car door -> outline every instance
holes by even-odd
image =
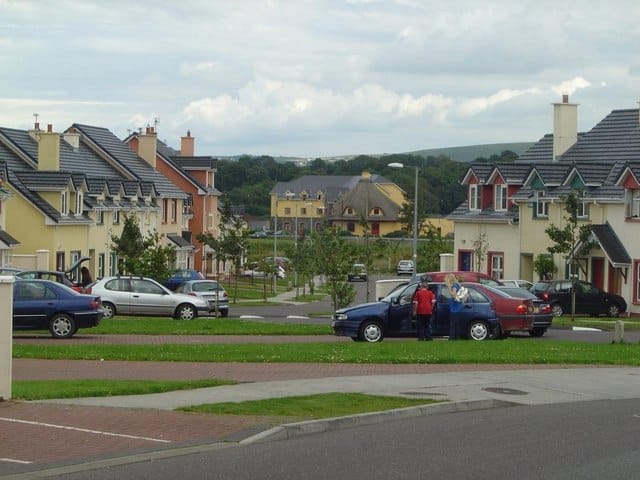
[[[417,334],[416,322],[413,318],[413,299],[418,283],[413,283],[401,290],[391,303],[389,307],[388,319],[386,327],[386,335],[400,335]]]
[[[447,286],[443,284],[434,286],[434,292],[436,295],[436,304],[434,313],[432,319],[432,332],[434,336],[445,336],[449,335],[449,318],[450,314],[449,309],[449,304],[451,300],[451,295]]]
[[[603,295],[601,290],[589,283],[583,281],[579,281],[574,284],[576,287],[576,313],[581,314],[590,314],[597,315],[602,313],[605,311]]]
[[[56,294],[43,283],[24,281],[19,281],[14,284],[13,302],[13,318],[14,328],[34,328],[39,327],[46,328],[47,324],[47,320],[57,309],[58,300]]]
[[[106,282],[104,288],[104,293],[101,294],[103,302],[110,302],[114,304],[117,312],[123,315],[127,315],[131,314],[131,288],[130,279],[125,277],[121,277],[117,278],[114,278]]]
[[[154,316],[173,316],[175,310],[172,298],[161,286],[150,280],[138,278],[131,278],[131,295],[130,306],[131,314],[147,315]]]

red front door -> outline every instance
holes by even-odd
[[[591,261],[591,283],[592,283],[599,288],[602,289],[604,288],[604,258],[592,258]]]

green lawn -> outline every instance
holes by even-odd
[[[640,365],[640,344],[599,344],[550,340],[513,338],[502,341],[488,341],[484,342],[462,341],[455,342],[439,341],[425,343],[409,340],[402,342],[384,342],[377,344],[349,342],[321,343],[235,344],[225,344],[103,345],[37,345],[15,344],[13,348],[13,358],[74,359],[101,360],[227,362],[285,362],[356,363],[364,364],[379,363],[399,364],[424,363],[440,364],[473,363],[508,364],[575,364]]]
[[[184,390],[234,384],[238,382],[226,380],[210,379],[179,381],[129,380],[119,380],[111,379],[107,380],[77,379],[72,380],[31,380],[27,381],[17,380],[12,381],[12,398],[16,400],[35,400],[59,398],[96,397],[123,395],[134,395],[156,393],[179,390]]]
[[[426,399],[415,399],[399,397],[377,396],[355,393],[329,393],[323,394],[268,399],[264,400],[240,402],[230,402],[192,406],[178,409],[182,411],[215,414],[274,416],[291,421],[325,418],[380,411],[437,403],[437,401]]]

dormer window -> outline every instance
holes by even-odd
[[[481,210],[481,194],[479,186],[476,184],[471,184],[469,187],[469,210]]]
[[[69,211],[68,200],[68,190],[67,192],[66,190],[61,192],[60,201],[60,213],[63,215],[68,215]]]
[[[79,216],[80,215],[82,215],[83,207],[83,192],[79,190],[76,194],[76,199],[75,214]]]
[[[625,189],[625,216],[628,218],[640,218],[640,189]]]
[[[495,211],[506,211],[508,206],[507,189],[507,185],[495,185]]]
[[[578,192],[577,217],[577,218],[584,219],[588,219],[589,213],[588,202],[582,199],[586,196],[586,192],[587,191],[583,190]]]
[[[535,196],[535,217],[548,217],[549,213],[549,201],[544,198],[544,191],[536,191]]]

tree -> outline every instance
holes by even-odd
[[[442,236],[434,226],[428,222],[426,235],[427,243],[423,243],[419,244],[418,253],[418,264],[416,267],[416,271],[440,271],[440,255],[443,253],[453,253],[453,247],[452,243]]]
[[[553,274],[556,272],[557,268],[554,262],[551,254],[539,254],[534,261],[533,267],[535,272],[539,275],[539,280],[548,279],[552,278]]]
[[[236,302],[238,289],[238,277],[241,271],[242,262],[246,254],[248,242],[248,233],[244,227],[244,223],[241,217],[234,215],[233,206],[228,196],[224,194],[221,200],[221,211],[219,228],[220,234],[220,238],[216,238],[209,234],[202,234],[198,236],[198,240],[214,249],[215,253],[216,259],[231,262],[234,268],[235,276],[233,295],[233,301]]]
[[[480,272],[484,263],[485,258],[488,250],[488,245],[487,234],[485,230],[479,229],[477,237],[473,241],[473,248],[475,264],[475,271]]]
[[[160,245],[161,235],[156,231],[150,232],[144,238],[135,215],[126,215],[122,233],[119,237],[115,235],[111,235],[111,248],[122,261],[119,265],[119,274],[124,273],[150,277],[160,281],[169,277],[171,272],[169,266],[174,264],[176,256],[174,247]]]
[[[553,224],[547,227],[545,231],[554,244],[547,248],[550,254],[558,253],[563,254],[568,261],[572,276],[579,267],[578,258],[582,256],[592,248],[589,239],[591,228],[589,224],[580,224],[578,220],[579,199],[576,191],[573,191],[563,198],[566,214],[564,217],[565,225],[562,229]],[[575,288],[572,289],[571,321],[574,321],[575,301]],[[579,244],[581,246],[580,251],[576,251]]]
[[[355,253],[352,245],[346,242],[344,238],[340,236],[338,230],[325,225],[319,232],[313,232],[312,237],[316,273],[324,276],[326,289],[331,297],[334,310],[344,307],[350,304],[355,297],[355,288],[347,282],[347,275],[355,260]]]

